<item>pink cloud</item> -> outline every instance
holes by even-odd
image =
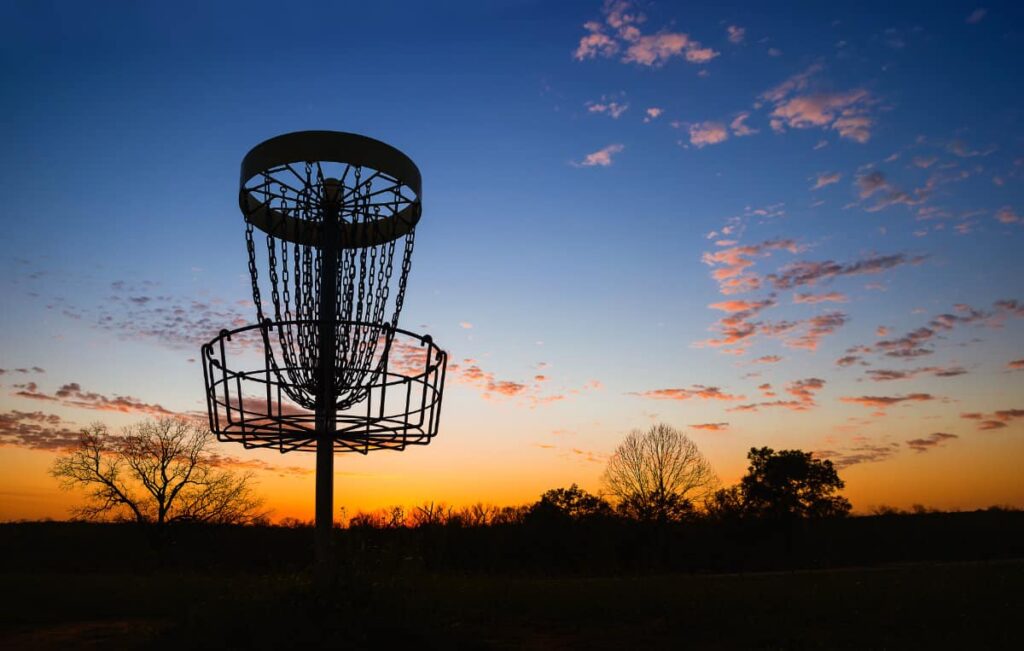
[[[643,121],[646,123],[648,123],[658,118],[663,114],[664,110],[659,107],[651,107],[646,109],[645,114]]]
[[[727,295],[754,290],[760,287],[762,280],[756,275],[745,271],[754,264],[753,258],[770,255],[772,251],[783,250],[793,253],[798,253],[803,249],[796,241],[788,239],[766,241],[752,245],[733,246],[713,252],[705,252],[701,258],[704,263],[715,268],[711,275],[719,284],[720,291]]]
[[[716,423],[709,423],[691,424],[690,427],[701,430],[718,432],[727,430],[729,427],[729,422],[718,422]]]
[[[820,64],[816,64],[762,94],[761,99],[775,105],[770,115],[770,125],[775,132],[783,132],[787,127],[795,129],[826,128],[837,131],[841,137],[863,143],[869,141],[874,120],[868,115],[868,109],[877,102],[865,89],[855,89],[843,92],[823,92],[804,95],[794,95],[809,88],[812,77],[823,69]]]
[[[759,131],[750,127],[746,124],[746,120],[750,117],[750,112],[741,112],[734,118],[730,124],[730,128],[734,136],[740,137],[753,135],[758,133]]]
[[[743,42],[745,38],[746,30],[745,28],[734,25],[730,25],[726,27],[727,35],[729,41],[734,44],[739,44]]]
[[[719,122],[708,121],[694,124],[689,127],[689,133],[690,143],[699,148],[709,145],[721,143],[728,139],[728,132],[724,124]]]
[[[995,217],[1000,223],[1007,224],[1020,223],[1022,220],[1021,216],[1016,213],[1010,206],[1005,206],[996,212]]]
[[[612,100],[606,100],[603,98],[598,102],[586,102],[588,112],[602,114],[606,114],[616,120],[629,109],[629,103],[622,103]]]
[[[817,174],[815,183],[811,188],[811,190],[816,190],[838,182],[842,178],[842,174],[838,172],[822,172]]]
[[[647,20],[643,14],[635,11],[631,4],[624,0],[608,0],[603,7],[604,23],[590,21],[582,25],[587,32],[581,39],[573,55],[576,60],[584,60],[599,57],[610,58],[626,47],[621,62],[654,67],[662,66],[673,57],[684,57],[689,63],[703,64],[718,56],[719,52],[704,47],[684,33],[662,31],[654,34],[643,34],[640,27]]]
[[[597,56],[610,57],[619,51],[619,45],[615,40],[603,32],[603,28],[601,24],[594,21],[590,21],[582,25],[589,33],[580,39],[579,45],[574,53],[574,58],[581,61],[587,59],[591,59]]]
[[[623,151],[625,147],[621,144],[611,144],[595,152],[586,155],[583,160],[578,163],[574,163],[575,166],[582,167],[590,167],[597,166],[606,167],[611,165],[613,161],[613,156]]]

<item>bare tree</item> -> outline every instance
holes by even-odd
[[[684,433],[665,424],[657,424],[646,431],[632,430],[609,459],[603,478],[606,490],[618,500],[619,508],[628,515],[639,519],[656,521],[677,520],[693,510],[694,503],[708,496],[718,484],[717,478],[710,464],[697,447]]]
[[[210,449],[216,438],[205,428],[183,418],[164,418],[143,422],[127,427],[120,436],[111,435],[104,424],[94,424],[82,432],[78,448],[56,459],[50,471],[64,489],[85,488],[88,498],[87,504],[73,510],[76,516],[86,519],[130,520],[161,525],[172,522],[250,523],[266,517],[266,513],[260,510],[264,502],[253,493],[252,473],[239,474],[219,467],[218,459]]]

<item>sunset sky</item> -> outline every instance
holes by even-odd
[[[749,447],[800,448],[834,460],[857,512],[884,504],[966,509],[1024,501],[1024,3],[976,3],[524,2],[406,3],[3,3],[0,14],[4,67],[0,193],[0,520],[66,516],[79,495],[60,492],[46,469],[82,426],[99,421],[115,429],[152,416],[205,410],[199,346],[224,328],[254,321],[237,189],[240,159],[254,144],[281,133],[307,129],[350,131],[383,140],[407,153],[423,171],[423,209],[401,326],[431,335],[452,356],[440,435],[431,445],[396,453],[337,456],[335,504],[347,511],[426,502],[520,504],[573,481],[597,493],[606,459],[628,430],[665,422],[687,431],[727,485],[742,476]],[[313,517],[313,454],[256,452],[221,443],[217,451],[256,475],[275,517]]]

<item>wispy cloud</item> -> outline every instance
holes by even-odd
[[[751,245],[733,246],[716,251],[703,253],[702,259],[704,263],[715,268],[710,275],[718,282],[721,293],[729,295],[760,289],[761,277],[746,270],[754,265],[754,258],[770,255],[774,251],[784,250],[796,254],[804,249],[793,239],[774,239]]]
[[[710,423],[690,424],[690,427],[699,430],[719,432],[729,429],[729,422],[714,422]]]
[[[998,410],[989,414],[979,412],[965,413],[960,414],[961,418],[978,421],[978,430],[993,430],[1005,428],[1011,421],[1024,418],[1024,409],[1019,409],[1015,408],[1011,409]]]
[[[818,92],[806,94],[798,94],[808,89],[814,76],[824,68],[819,64],[815,64],[760,95],[760,100],[774,105],[770,115],[770,125],[775,132],[783,132],[788,128],[797,129],[818,128],[835,130],[841,137],[861,143],[868,142],[875,119],[869,115],[869,109],[877,102],[867,90],[861,88],[838,92]]]
[[[746,28],[734,25],[730,25],[726,28],[728,40],[734,44],[740,44],[745,40]]]
[[[902,253],[881,256],[873,255],[846,263],[838,263],[832,260],[820,261],[804,261],[792,263],[784,267],[777,273],[768,275],[767,279],[776,289],[788,289],[808,285],[812,285],[839,277],[854,275],[877,274],[902,265],[917,265],[924,261],[928,256],[911,256]]]
[[[840,397],[839,400],[843,402],[882,409],[897,404],[907,402],[922,402],[936,400],[935,396],[927,393],[910,393],[910,394],[891,396],[860,396],[852,397],[848,396]]]
[[[620,102],[614,99],[608,99],[604,97],[597,101],[588,101],[585,105],[587,108],[588,112],[607,115],[613,119],[617,119],[627,111],[629,107],[629,103]]]
[[[820,294],[798,293],[793,296],[793,302],[797,304],[816,304],[828,302],[841,303],[845,303],[849,300],[845,294],[838,292],[827,292],[829,293]]]
[[[837,469],[844,469],[858,464],[884,461],[890,458],[899,451],[900,447],[898,443],[875,443],[865,440],[861,440],[850,446],[839,449],[831,449],[817,450],[813,452],[814,457],[821,459],[829,459]]]
[[[744,111],[735,116],[729,125],[733,135],[738,137],[749,136],[759,133],[759,131],[749,126],[746,122],[750,117],[751,113]]]
[[[613,157],[624,150],[625,146],[621,144],[611,144],[601,149],[586,155],[579,163],[573,163],[574,166],[581,167],[591,167],[595,166],[606,167],[612,165]]]
[[[763,408],[781,408],[799,412],[807,411],[817,406],[814,395],[825,387],[825,381],[819,378],[807,378],[790,382],[785,387],[784,391],[793,398],[785,401],[781,399],[740,405],[726,410],[732,412],[756,412]],[[762,391],[767,395],[775,395],[769,391],[770,385],[762,385]]]
[[[59,416],[38,411],[25,412],[25,411],[12,410],[5,413],[0,413],[0,445],[43,450],[60,450],[72,448],[78,444],[81,431],[69,427]]]
[[[907,369],[902,370],[894,369],[875,369],[866,371],[865,374],[871,379],[875,381],[889,381],[911,379],[922,375],[926,375],[943,378],[960,376],[968,372],[961,367],[921,367],[923,368]]]
[[[913,329],[898,337],[885,339],[869,344],[852,347],[846,351],[851,356],[874,353],[894,358],[908,359],[932,354],[935,350],[931,343],[942,333],[950,331],[959,326],[971,324],[982,324],[991,327],[999,327],[1006,319],[1014,317],[1024,317],[1024,305],[1017,300],[1005,299],[994,302],[991,310],[977,309],[965,304],[953,305],[953,311],[936,315],[929,320],[927,325]]]
[[[725,393],[718,387],[693,384],[691,388],[668,388],[637,392],[630,392],[629,395],[658,400],[686,401],[691,399],[732,401],[744,399],[744,396]]]
[[[816,190],[838,182],[842,178],[842,174],[838,172],[821,172],[816,175],[814,184],[811,188],[811,190]]]
[[[926,437],[907,440],[906,443],[909,447],[919,453],[923,453],[940,446],[943,444],[959,437],[954,434],[940,432],[936,432],[926,436]]]
[[[984,8],[978,8],[974,10],[966,17],[965,22],[969,24],[976,24],[980,22],[984,19],[987,14],[988,9]]]

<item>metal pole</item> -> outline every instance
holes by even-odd
[[[333,494],[333,448],[336,425],[336,408],[334,386],[336,355],[335,326],[337,299],[338,254],[340,198],[340,182],[326,178],[323,182],[323,218],[320,242],[321,261],[319,294],[318,355],[318,389],[316,415],[317,446],[316,451],[315,544],[316,563],[322,570],[332,565]]]

